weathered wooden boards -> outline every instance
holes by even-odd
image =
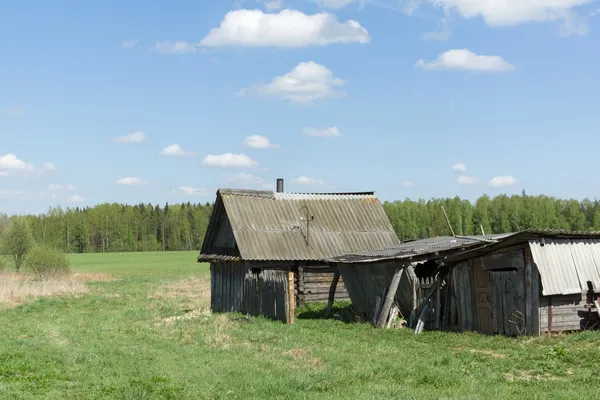
[[[400,266],[395,272],[391,282],[388,289],[382,308],[379,314],[376,326],[380,328],[384,326],[388,319],[392,305],[394,301],[399,284],[404,271],[404,266]]]
[[[328,304],[326,309],[325,316],[328,317],[331,315],[333,304],[334,303],[336,290],[340,276],[340,272],[336,271],[332,280],[329,293]]]
[[[331,284],[335,276],[336,269],[331,267],[317,267],[305,266],[298,268],[298,272],[296,276],[297,296],[298,305],[307,302],[328,302]],[[345,286],[343,279],[339,279],[336,287],[335,296],[335,300],[340,300],[344,301],[350,299]]]
[[[295,314],[295,305],[294,282],[294,271],[290,271],[287,273],[288,283],[288,290],[287,315],[287,322],[293,325]]]
[[[215,312],[238,312],[255,316],[262,315],[269,318],[286,322],[290,320],[290,313],[295,312],[294,303],[290,304],[290,294],[293,298],[293,274],[290,288],[290,277],[288,271],[276,270],[264,270],[256,274],[249,268],[242,263],[229,262],[231,263],[217,263],[211,264],[211,309]]]

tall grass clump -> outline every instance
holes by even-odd
[[[28,253],[25,258],[24,265],[25,270],[39,277],[47,278],[60,277],[71,273],[69,258],[63,253],[55,249],[45,245],[39,245],[33,247]]]

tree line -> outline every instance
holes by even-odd
[[[108,252],[200,250],[213,207],[211,203],[201,204],[187,203],[161,206],[148,204],[126,205],[114,203],[82,208],[51,208],[47,213],[17,217],[27,219],[36,242],[70,253]],[[455,235],[467,235],[514,232],[530,228],[553,228],[573,231],[600,230],[600,200],[569,200],[546,196],[530,196],[523,193],[521,195],[488,197],[484,195],[473,202],[457,197],[425,200],[407,200],[382,203],[384,209],[400,240],[405,241],[452,234],[442,210],[445,210]],[[0,234],[7,227],[10,217],[0,214]]]

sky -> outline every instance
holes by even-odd
[[[375,191],[382,201],[457,196],[473,200],[483,194],[544,194],[566,198],[597,198],[600,177],[593,165],[600,147],[600,0],[250,0],[106,1],[98,2],[5,0],[0,7],[0,213],[43,213],[50,207],[79,207],[111,202],[158,204],[213,201],[218,187],[272,189],[277,178],[285,178],[285,191],[304,192]]]

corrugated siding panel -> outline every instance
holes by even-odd
[[[545,239],[545,245],[541,245],[539,241],[529,241],[533,258],[539,269],[543,288],[543,295],[547,296],[552,295],[580,293],[587,290],[587,281],[592,281],[596,288],[600,288],[600,270],[598,262],[600,258],[600,239],[553,239]]]
[[[342,255],[351,252],[364,251],[398,244],[398,239],[377,197],[366,195],[317,195],[277,194],[273,197],[230,194],[225,193],[221,196],[234,233],[241,257],[245,260],[318,260]],[[309,207],[308,217],[315,216],[314,220],[309,223],[308,246],[305,237],[307,232],[306,211],[303,206]]]

